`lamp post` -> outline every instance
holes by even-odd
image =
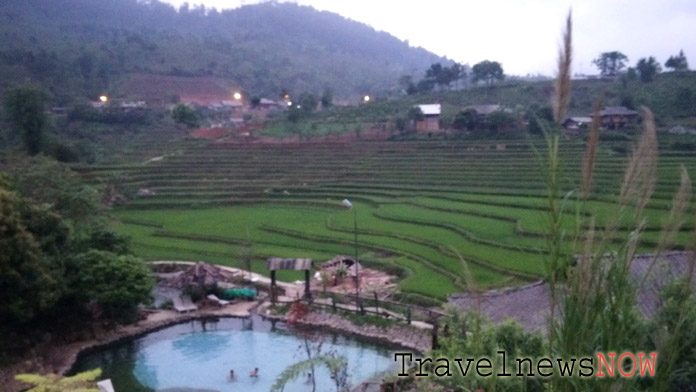
[[[350,210],[353,210],[354,219],[354,252],[356,288],[356,305],[357,309],[360,309],[359,292],[359,273],[358,256],[358,252],[357,221],[357,214],[356,210],[348,199],[343,199],[342,204]]]

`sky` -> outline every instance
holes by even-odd
[[[365,23],[409,42],[411,46],[418,46],[461,63],[472,65],[483,60],[499,61],[507,74],[519,75],[536,74],[553,75],[565,17],[572,7],[574,51],[573,73],[581,74],[598,74],[597,68],[591,62],[602,52],[618,50],[628,56],[629,65],[634,65],[640,58],[653,56],[662,64],[671,56],[683,49],[692,69],[696,67],[696,0],[439,0],[419,1],[397,0],[297,0],[293,2],[336,13],[353,20]],[[201,4],[221,10],[259,2],[254,0],[189,0],[190,5]],[[186,0],[164,0],[177,6]]]

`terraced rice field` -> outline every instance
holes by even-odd
[[[434,142],[361,142],[345,144],[255,145],[230,145],[191,143],[160,160],[80,169],[87,176],[97,180],[119,173],[126,187],[149,190],[155,194],[137,197],[115,211],[118,231],[131,236],[137,254],[148,259],[206,260],[239,267],[244,241],[252,242],[253,270],[264,273],[266,256],[309,257],[322,262],[338,254],[353,254],[353,213],[340,204],[345,197],[354,203],[358,229],[358,251],[362,260],[400,274],[402,292],[439,300],[466,287],[461,258],[465,259],[478,286],[489,287],[520,284],[544,276],[546,217],[545,186],[540,168],[529,142],[506,143],[504,151],[495,149],[496,143]],[[696,174],[696,154],[662,151],[656,193],[649,207],[645,247],[658,240],[658,231],[678,184],[681,163]],[[618,190],[627,156],[602,148],[598,157],[594,195],[587,209],[596,212],[599,226],[613,208],[611,201]],[[577,188],[583,144],[568,141],[560,153],[565,164],[565,187],[567,191]],[[691,220],[676,242],[685,244],[690,240]],[[287,272],[282,279],[293,280],[300,276]],[[572,219],[567,219],[565,229],[573,230]],[[575,214],[571,201],[567,210]]]

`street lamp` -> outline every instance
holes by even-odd
[[[353,208],[353,204],[347,199],[344,199],[342,202],[343,205],[349,209],[353,209],[354,221],[354,255],[356,279],[356,305],[358,309],[360,308],[359,303],[359,274],[358,255],[357,218],[357,213],[355,208]]]

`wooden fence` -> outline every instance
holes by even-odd
[[[312,299],[300,299],[311,307],[315,307],[332,310],[334,312],[340,310],[353,312],[364,315],[368,314],[382,317],[389,320],[393,320],[411,324],[415,322],[427,323],[432,325],[436,324],[437,319],[447,314],[440,310],[384,299],[380,299],[375,292],[372,296],[366,295],[357,296],[354,294],[326,293],[314,292]],[[285,301],[278,301],[278,303],[291,303],[297,300],[287,300]]]

